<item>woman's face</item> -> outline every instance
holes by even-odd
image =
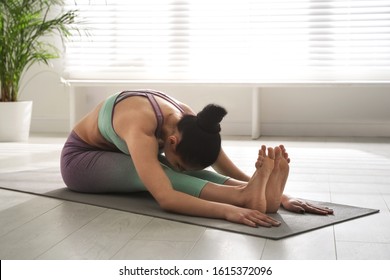
[[[165,154],[166,158],[173,169],[177,171],[182,172],[192,170],[183,162],[184,161],[180,158],[181,157],[174,152],[165,152]]]
[[[165,145],[164,148],[164,153],[166,158],[169,163],[170,167],[179,172],[190,171],[200,170],[204,168],[196,168],[198,167],[191,166],[184,162],[184,161],[176,151],[176,146],[178,145]]]
[[[180,136],[182,136],[176,130],[173,134],[166,139],[164,144],[163,151],[168,162],[171,167],[172,168],[177,171],[181,171],[181,172],[186,170],[186,167],[179,155],[176,152],[176,148],[180,140]]]
[[[181,172],[188,171],[193,171],[205,169],[201,167],[192,166],[186,163],[177,152],[176,149],[181,140],[181,133],[176,129],[171,136],[170,136],[165,140],[164,144],[163,151],[167,160],[172,168],[177,171]]]

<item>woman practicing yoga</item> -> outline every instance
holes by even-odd
[[[227,113],[223,107],[209,104],[197,115],[186,105],[160,92],[152,90],[134,90],[114,94],[101,103],[75,126],[64,146],[61,157],[61,170],[64,181],[69,189],[80,192],[97,193],[130,192],[149,191],[163,210],[189,215],[225,219],[232,222],[253,226],[279,226],[280,222],[270,217],[265,213],[275,213],[281,206],[290,211],[303,213],[307,212],[325,215],[334,212],[330,209],[319,207],[283,194],[289,171],[289,157],[283,145],[274,148],[262,146],[259,150],[255,164],[256,169],[251,177],[245,174],[230,160],[221,147],[220,122]],[[203,169],[211,165],[216,172]]]

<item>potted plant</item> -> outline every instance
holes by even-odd
[[[49,60],[55,58],[59,58],[59,50],[52,44],[48,40],[49,36],[56,35],[63,40],[71,36],[71,31],[74,27],[76,16],[76,10],[66,11],[62,9],[63,1],[59,0],[0,0],[0,85],[1,89],[0,98],[0,141],[27,141],[29,134],[32,106],[32,101],[21,101],[19,98],[19,87],[22,76],[34,63],[41,63],[48,64]]]

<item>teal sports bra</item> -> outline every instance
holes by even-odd
[[[142,96],[147,97],[156,115],[157,121],[157,127],[155,132],[156,138],[160,138],[161,136],[164,119],[161,109],[156,100],[155,96],[161,97],[169,102],[177,108],[183,113],[184,111],[179,104],[178,104],[171,98],[167,95],[161,92],[152,90],[134,90],[132,91],[123,91],[119,93],[112,95],[106,99],[101,108],[99,112],[98,119],[98,127],[101,134],[105,140],[111,143],[115,146],[122,152],[129,155],[129,153],[126,142],[117,135],[113,127],[113,120],[114,108],[116,104],[125,99],[129,97],[136,96]]]

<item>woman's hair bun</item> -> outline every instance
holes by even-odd
[[[222,107],[218,105],[213,104],[209,104],[200,111],[197,115],[197,123],[200,128],[205,131],[209,133],[219,133],[221,130],[220,123],[224,117],[227,113],[227,111]]]

